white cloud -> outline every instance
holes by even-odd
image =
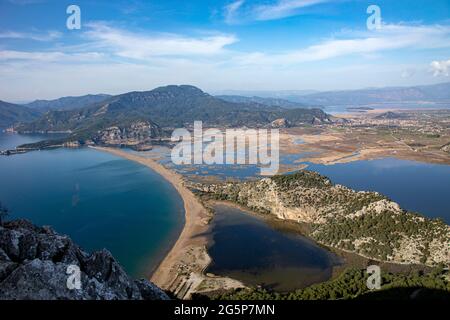
[[[435,25],[431,26],[391,25],[383,25],[382,29],[376,32],[361,32],[347,31],[340,36],[345,35],[348,37],[341,39],[330,39],[314,45],[305,48],[282,53],[268,55],[263,53],[257,52],[242,55],[237,57],[237,61],[242,64],[262,64],[285,65],[307,62],[327,60],[329,59],[358,54],[361,55],[368,55],[390,50],[407,49],[422,49],[445,48],[450,47],[450,26],[445,26]]]
[[[346,30],[336,33],[334,37],[312,45],[308,47],[273,53],[233,51],[225,48],[238,41],[234,35],[226,34],[210,34],[205,36],[195,37],[173,34],[162,34],[134,33],[102,23],[92,23],[85,26],[87,30],[82,34],[86,41],[80,45],[71,47],[58,47],[54,51],[40,52],[0,51],[1,60],[14,59],[44,60],[53,61],[58,59],[65,60],[83,59],[85,57],[97,57],[101,54],[103,58],[114,57],[142,60],[142,62],[152,62],[158,57],[164,57],[168,59],[193,59],[197,57],[214,57],[214,64],[223,64],[240,66],[245,65],[273,66],[288,65],[333,59],[346,56],[357,55],[363,58],[372,57],[379,58],[380,53],[391,50],[408,49],[414,50],[421,49],[446,48],[450,46],[450,26],[434,25],[426,25],[384,24],[381,29],[376,31]],[[22,37],[21,33],[0,33],[0,37]]]
[[[271,20],[278,19],[298,14],[299,9],[310,6],[331,1],[329,0],[278,0],[276,3],[268,5],[262,5],[256,6],[253,10],[254,15],[256,20]]]
[[[222,53],[225,47],[236,42],[237,38],[233,35],[223,34],[200,37],[195,38],[173,34],[164,34],[152,35],[133,33],[106,25],[102,23],[94,23],[87,25],[90,29],[85,34],[89,40],[94,41],[97,46],[103,47],[116,55],[123,57],[137,59],[146,59],[157,56],[181,56],[212,55]]]
[[[301,14],[301,9],[323,3],[329,2],[332,0],[279,0],[268,3],[253,5],[245,5],[245,0],[237,0],[223,7],[225,22],[229,24],[235,24],[241,22],[256,21],[273,20]]]
[[[240,8],[241,8],[245,1],[246,0],[237,0],[229,4],[224,7],[224,14],[225,22],[229,24],[232,24],[236,22],[236,15],[239,9]]]
[[[0,32],[0,39],[23,39],[27,40],[44,41],[52,41],[57,39],[61,37],[63,33],[56,31],[49,31],[45,33],[28,33],[24,32],[8,31],[2,31],[4,32]]]
[[[449,76],[450,68],[450,59],[448,60],[438,61],[434,61],[430,64],[433,74],[433,76],[437,77],[438,76]]]
[[[337,33],[312,45],[286,51],[256,52],[233,49],[226,47],[238,40],[231,34],[204,34],[197,36],[145,33],[134,33],[99,23],[85,26],[79,35],[84,41],[71,46],[59,45],[47,50],[28,51],[12,50],[0,50],[0,99],[19,100],[98,92],[117,93],[135,90],[147,90],[163,84],[189,83],[205,89],[241,88],[258,89],[291,89],[312,88],[324,90],[390,85],[412,85],[419,81],[423,83],[432,83],[437,81],[429,71],[429,66],[412,58],[405,62],[400,59],[415,49],[430,55],[430,49],[450,47],[450,26],[434,25],[383,25],[383,29],[372,32],[361,30],[348,30]],[[445,69],[442,61],[437,61],[436,67],[440,74],[449,74],[448,60]],[[416,70],[414,77],[404,78],[399,76],[405,70]],[[388,56],[384,53],[391,50],[393,54]],[[348,61],[339,57],[351,57]]]
[[[79,53],[75,53],[71,54],[57,51],[46,52],[42,52],[36,51],[32,52],[9,50],[2,50],[0,53],[0,61],[18,60],[22,61],[39,62],[88,62],[94,59],[99,59],[104,56],[100,53],[95,52]]]

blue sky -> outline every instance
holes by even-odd
[[[115,94],[135,90],[148,90],[161,85],[174,84],[193,84],[209,92],[231,89],[238,90],[332,90],[427,84],[449,81],[450,63],[450,0],[416,1],[281,0],[177,1],[124,1],[0,0],[0,100],[19,101],[92,93],[106,93]],[[67,7],[73,4],[81,8],[81,30],[67,30]],[[366,22],[369,16],[366,11],[369,5],[377,5],[381,11],[380,29],[368,30]]]

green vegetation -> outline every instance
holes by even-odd
[[[41,115],[38,111],[23,106],[0,101],[0,129],[9,127],[17,123],[28,122],[36,119]]]
[[[220,95],[215,97],[229,102],[238,103],[253,103],[260,104],[268,106],[273,106],[292,109],[299,108],[307,108],[308,106],[304,104],[299,103],[288,100],[277,98],[264,97],[253,96],[251,97],[235,95]]]
[[[448,230],[446,225],[441,219],[424,219],[419,216],[410,213],[400,214],[385,211],[379,214],[366,214],[358,217],[348,218],[344,217],[336,219],[333,223],[325,224],[314,224],[311,236],[318,241],[332,246],[356,252],[366,256],[372,257],[382,261],[387,261],[389,256],[393,255],[395,249],[400,249],[401,241],[406,237],[415,238],[420,239],[421,246],[420,249],[421,253],[420,262],[425,264],[429,255],[429,244],[436,238],[444,238],[448,236]],[[355,248],[354,241],[360,239],[368,239],[367,242],[362,243],[359,248]]]
[[[69,131],[73,132],[66,141],[82,141],[93,137],[100,131],[112,126],[126,127],[131,123],[137,121],[145,121],[152,122],[164,130],[182,127],[192,127],[194,121],[203,121],[204,126],[215,127],[263,127],[280,118],[287,118],[292,125],[298,125],[320,121],[330,122],[329,116],[320,109],[285,109],[278,107],[271,107],[255,103],[232,103],[210,96],[194,86],[167,86],[144,92],[132,92],[107,98],[102,101],[75,110],[57,111],[48,112],[36,121],[20,126],[18,131]]]
[[[332,186],[331,181],[327,178],[315,172],[305,170],[301,170],[291,174],[283,175],[277,175],[271,178],[277,185],[280,189],[280,191],[288,191],[298,187],[315,188],[324,188]]]
[[[204,197],[234,202],[261,214],[271,214],[280,218],[308,224],[310,232],[305,234],[323,245],[353,252],[363,256],[381,261],[390,261],[398,263],[409,263],[433,265],[448,259],[448,244],[450,240],[450,228],[441,219],[431,219],[401,209],[398,205],[379,193],[373,192],[358,192],[339,185],[335,185],[327,178],[317,173],[304,170],[292,174],[280,175],[255,181],[223,183],[224,184],[201,185],[199,189]]]
[[[418,272],[412,272],[407,274],[399,273],[395,274],[382,272],[381,289],[373,291],[367,288],[367,281],[368,275],[366,270],[356,269],[348,269],[336,278],[328,281],[291,292],[285,293],[272,292],[264,289],[257,288],[236,290],[231,292],[214,296],[213,299],[224,300],[320,300],[359,299],[376,299],[381,298],[404,299],[409,299],[413,296],[425,298],[450,298],[450,284],[448,280],[448,271],[444,270],[443,266],[439,266],[427,274],[421,274]],[[433,296],[438,291],[438,297]]]
[[[36,100],[25,105],[27,107],[37,110],[47,111],[54,110],[71,110],[84,107],[91,104],[103,101],[110,97],[109,95],[101,94],[93,95],[89,94],[89,95],[80,96],[72,97],[74,96],[64,97],[53,100]]]

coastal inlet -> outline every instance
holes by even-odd
[[[328,280],[331,277],[333,266],[340,264],[340,258],[315,244],[310,240],[296,233],[274,228],[269,222],[231,206],[223,204],[217,204],[213,207],[216,213],[212,223],[211,243],[208,251],[212,259],[212,263],[206,271],[217,275],[230,277],[241,281],[245,284],[251,286],[260,286],[280,292],[290,291]]]

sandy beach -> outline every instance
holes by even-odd
[[[184,186],[184,180],[181,175],[164,167],[153,159],[145,158],[116,148],[102,147],[91,147],[97,150],[105,152],[139,163],[148,167],[159,174],[176,188],[177,191],[183,199],[185,212],[185,222],[184,227],[178,239],[175,244],[152,275],[150,280],[163,289],[173,292],[178,298],[185,299],[189,299],[192,293],[204,290],[212,290],[220,288],[233,288],[244,287],[240,282],[232,279],[210,275],[205,275],[204,272],[211,261],[206,249],[208,241],[206,234],[209,228],[208,224],[211,217],[211,215],[190,190]]]
[[[176,243],[154,273],[151,278],[154,283],[163,288],[167,288],[176,275],[173,274],[178,262],[185,260],[184,256],[189,248],[196,246],[202,246],[206,244],[206,240],[202,237],[194,237],[207,230],[207,226],[208,212],[190,191],[184,185],[182,176],[174,172],[169,170],[162,165],[151,159],[141,157],[119,149],[102,147],[93,147],[97,150],[104,151],[129,160],[137,162],[150,168],[159,174],[173,185],[182,198],[184,203],[185,215],[185,225]]]

